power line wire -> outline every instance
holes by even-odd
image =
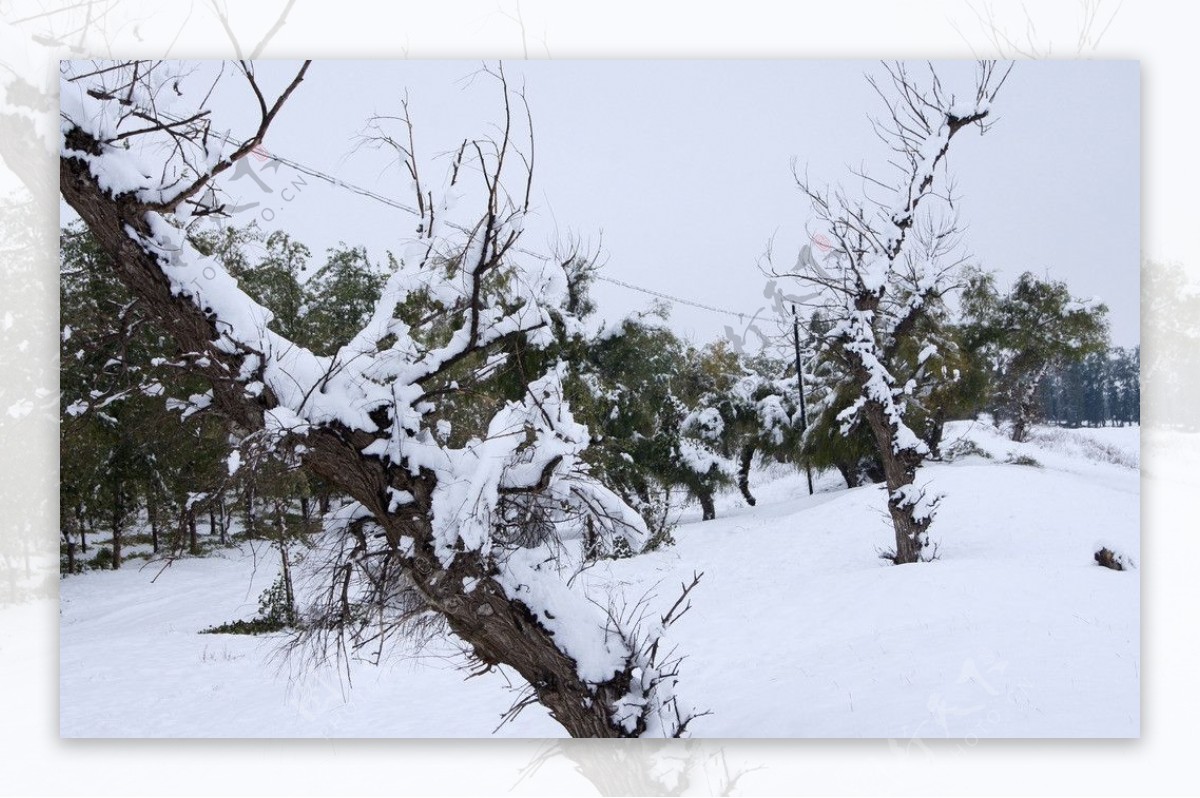
[[[736,317],[740,320],[752,314],[748,314],[721,308],[681,298],[628,283],[618,279],[597,274],[596,279],[613,284],[674,303],[684,305],[712,312]]]
[[[263,155],[300,173],[320,180],[333,186],[381,203],[413,215],[419,215],[419,211],[408,204],[371,190],[273,152],[263,151]],[[751,314],[730,310],[683,298],[635,285],[619,279],[597,274],[596,279],[615,285],[674,303],[729,316],[743,320]],[[529,256],[548,261],[549,257],[522,247],[516,247],[517,251]],[[217,136],[227,143],[236,146],[241,144],[230,135],[216,132]],[[470,232],[466,227],[450,222],[446,224],[462,232]]]

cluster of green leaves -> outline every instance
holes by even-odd
[[[962,298],[962,332],[966,348],[988,366],[988,405],[998,419],[1011,422],[1013,440],[1025,439],[1031,424],[1040,418],[1042,408],[1037,392],[1051,371],[1083,362],[1087,357],[1106,353],[1109,347],[1107,309],[1103,303],[1075,300],[1065,282],[1039,278],[1031,272],[1022,273],[1006,293],[997,288],[994,275],[976,270],[968,275]]]

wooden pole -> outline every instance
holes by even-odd
[[[801,413],[801,430],[802,436],[807,428],[806,407],[803,382],[798,317],[795,305],[792,305],[795,360],[798,382],[798,390]],[[811,466],[806,460],[805,467],[809,496],[814,494]]]

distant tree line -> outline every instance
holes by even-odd
[[[1059,367],[1047,374],[1039,389],[1042,416],[1047,422],[1068,427],[1092,427],[1141,425],[1140,345],[1128,348],[1113,347],[1102,353],[1093,353],[1078,361]]]

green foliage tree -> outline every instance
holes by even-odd
[[[318,354],[332,354],[349,341],[368,319],[380,295],[386,276],[382,270],[370,260],[365,247],[351,247],[343,244],[328,251],[325,264],[305,283],[304,302],[298,313],[303,317],[303,334],[299,337],[303,343]]]
[[[593,443],[586,456],[599,477],[640,513],[660,540],[669,536],[668,514],[671,489],[681,485],[674,461],[679,452],[682,405],[675,395],[671,377],[681,369],[685,354],[683,345],[671,331],[662,326],[660,313],[625,319],[583,346],[567,387],[578,417],[588,424]]]
[[[148,423],[147,391],[153,392],[156,382],[148,373],[150,362],[145,345],[159,343],[159,338],[124,287],[111,277],[107,259],[81,229],[75,228],[62,238],[60,279],[62,331],[60,338],[60,356],[63,367],[60,382],[62,460],[60,498],[68,570],[77,570],[76,552],[87,554],[87,534],[103,528],[109,535],[111,568],[120,568],[126,527],[137,508],[137,489],[146,482],[152,463],[148,458],[149,448],[138,434]]]
[[[1031,271],[1023,273],[1006,294],[996,289],[995,275],[977,270],[968,277],[962,300],[964,331],[969,348],[985,353],[992,366],[995,402],[999,417],[1011,420],[1013,441],[1025,441],[1031,424],[1038,418],[1041,407],[1037,392],[1042,380],[1053,369],[1080,362],[1090,354],[1105,352],[1108,345],[1107,306],[1098,302],[1083,302],[1073,299],[1065,282],[1037,278]]]
[[[700,350],[697,371],[705,376],[690,401],[693,408],[684,421],[684,432],[709,446],[724,459],[724,479],[733,476],[746,503],[754,507],[756,500],[749,486],[749,476],[755,457],[761,455],[782,462],[798,462],[801,422],[796,377],[784,377],[789,365],[768,356],[749,358],[737,353],[724,341],[718,341]]]

